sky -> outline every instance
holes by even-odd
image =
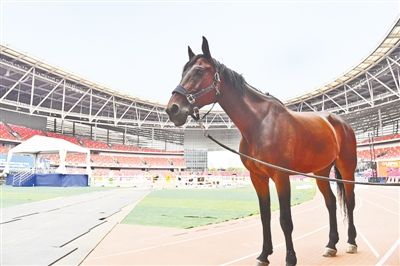
[[[201,53],[202,35],[208,39],[212,56],[229,68],[243,75],[249,84],[282,100],[286,100],[316,89],[340,76],[365,59],[380,43],[397,20],[399,13],[399,1],[234,1],[199,2],[177,1],[138,2],[134,1],[12,1],[0,0],[1,14],[1,43],[65,70],[115,90],[163,104],[167,103],[174,88],[179,84],[183,66],[188,60],[187,47],[190,46],[195,53]]]

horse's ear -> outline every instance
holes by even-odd
[[[209,50],[209,47],[207,39],[203,36],[202,50],[205,57],[209,59],[211,59],[212,58]]]
[[[188,46],[188,50],[189,60],[191,60],[195,55],[191,49],[190,46]]]

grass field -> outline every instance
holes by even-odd
[[[231,220],[253,215],[258,214],[259,212],[258,200],[253,185],[245,188],[217,189],[169,189],[153,191],[141,201],[123,221],[124,224],[130,224],[160,226],[168,227],[189,228]],[[303,182],[297,184],[293,181],[292,186],[292,197],[291,206],[296,205],[309,200],[315,196],[316,189],[314,184],[312,188],[301,190],[293,189],[299,184],[304,185]],[[271,189],[271,211],[279,209],[277,195],[275,189]]]
[[[29,203],[37,201],[46,200],[61,197],[65,197],[98,191],[111,189],[112,188],[98,187],[22,187],[4,186],[0,186],[0,208],[3,208],[23,204]]]
[[[231,220],[253,215],[258,214],[259,212],[258,200],[253,186],[249,186],[242,188],[208,189],[165,189],[153,191],[140,202],[121,223],[130,224],[185,228],[189,228]],[[0,208],[2,208],[61,197],[65,197],[98,191],[120,188],[94,187],[22,187],[0,186]],[[300,190],[295,189],[297,185],[305,185],[306,183],[302,182],[292,182],[292,206],[309,200],[314,197],[316,192],[315,183],[308,183],[306,184],[314,184],[312,188]],[[272,211],[279,209],[277,196],[275,188],[271,188],[271,207]]]

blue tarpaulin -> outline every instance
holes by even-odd
[[[34,174],[32,178],[27,182],[20,185],[23,186],[38,186],[59,187],[75,187],[88,186],[88,175],[78,174]],[[6,185],[12,185],[14,175],[8,174],[6,181]]]

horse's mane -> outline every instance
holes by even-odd
[[[259,93],[261,96],[278,101],[280,104],[284,105],[281,101],[272,95],[267,92],[265,93],[247,83],[243,75],[239,74],[235,71],[230,69],[223,64],[213,59],[215,65],[219,64],[220,66],[220,75],[224,77],[224,80],[238,92],[242,95],[243,95],[246,89],[247,88],[251,89]],[[184,72],[189,68],[199,59],[204,57],[204,55],[202,54],[198,54],[191,58],[185,65],[183,69],[183,73]]]
[[[268,99],[272,99],[278,102],[284,106],[284,104],[277,98],[270,94],[271,93],[265,92],[265,93],[247,83],[243,75],[239,74],[235,71],[228,68],[223,64],[221,64],[221,68],[220,72],[224,77],[226,82],[227,82],[236,90],[243,95],[246,88],[248,88],[257,92],[262,96],[268,98]]]

